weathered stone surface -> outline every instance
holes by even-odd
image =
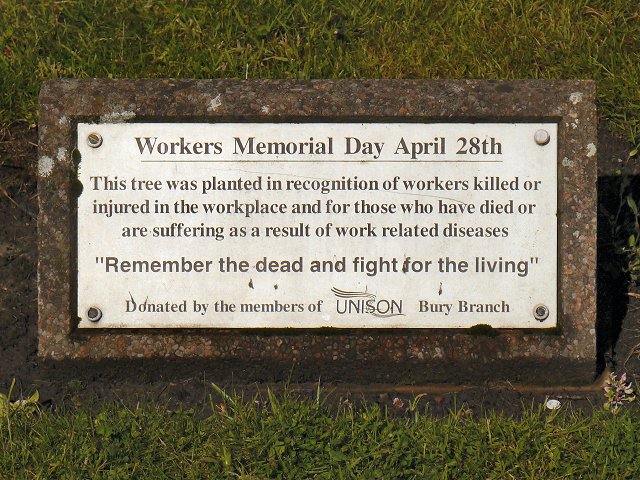
[[[40,94],[39,197],[39,356],[49,359],[79,359],[199,357],[246,362],[296,363],[309,369],[310,377],[335,363],[335,380],[340,380],[340,371],[360,369],[362,381],[375,378],[382,368],[391,382],[470,382],[500,380],[542,383],[588,383],[595,373],[596,163],[597,124],[594,81],[460,81],[328,80],[306,81],[170,80],[58,80],[45,83]],[[559,327],[550,331],[500,330],[496,336],[461,330],[319,330],[117,331],[78,332],[75,326],[76,235],[75,230],[76,164],[74,160],[75,125],[81,121],[111,122],[176,121],[368,121],[387,120],[519,122],[558,121],[559,255]]]

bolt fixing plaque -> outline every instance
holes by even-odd
[[[549,135],[548,131],[547,131],[543,129],[540,129],[535,132],[534,137],[535,142],[539,145],[543,146],[549,143],[550,139],[550,135]]]
[[[534,315],[535,319],[541,322],[545,320],[549,317],[549,308],[544,305],[540,304],[535,307],[534,308]]]
[[[93,132],[88,134],[87,139],[87,143],[90,147],[94,148],[98,148],[102,145],[103,139],[101,135],[95,132]]]
[[[87,312],[87,319],[93,322],[96,322],[100,320],[102,316],[102,312],[99,308],[95,307],[90,307]]]

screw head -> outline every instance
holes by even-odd
[[[533,314],[535,319],[541,322],[545,320],[549,317],[549,308],[544,305],[540,304],[535,306],[533,310]]]
[[[103,139],[101,135],[95,132],[93,132],[88,134],[87,139],[87,143],[90,147],[94,148],[98,148],[102,145]]]
[[[102,316],[102,312],[99,308],[95,307],[90,307],[87,312],[87,319],[93,322],[96,322],[100,320]]]
[[[550,139],[550,135],[547,131],[543,129],[540,129],[535,132],[534,137],[535,142],[539,145],[543,146],[549,143]]]

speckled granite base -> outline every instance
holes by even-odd
[[[487,380],[538,383],[574,384],[591,382],[595,374],[596,270],[596,132],[595,83],[590,81],[410,81],[381,80],[253,81],[225,80],[59,80],[46,82],[40,94],[39,197],[39,356],[48,359],[200,358],[267,364],[294,364],[323,374],[325,380],[341,381],[342,371],[356,372],[361,380],[378,379],[382,370],[387,381],[473,383]],[[458,330],[314,330],[102,331],[78,332],[74,327],[75,280],[74,133],[78,122],[208,121],[329,120],[368,121],[406,119],[425,121],[498,122],[555,121],[559,124],[558,155],[559,203],[559,327],[550,331],[505,330],[486,332]]]

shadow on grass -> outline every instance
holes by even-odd
[[[601,373],[608,364],[612,367],[625,360],[616,356],[616,349],[625,318],[628,316],[629,292],[631,280],[628,270],[628,257],[622,250],[633,231],[633,223],[632,214],[625,200],[627,195],[640,191],[640,175],[608,175],[598,178],[598,224],[597,289],[598,298],[596,331],[597,339],[597,374]]]

